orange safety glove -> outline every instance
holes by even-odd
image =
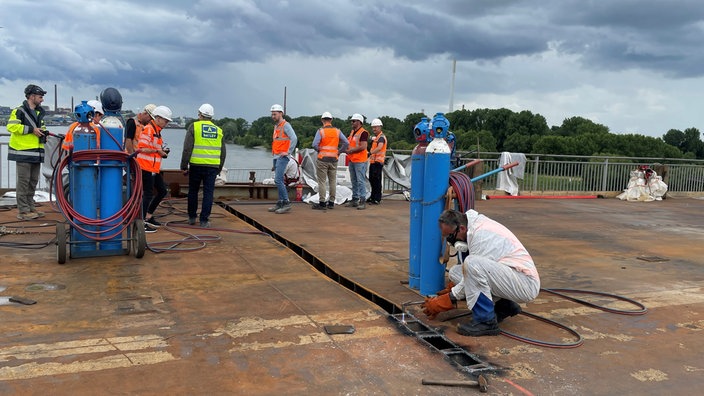
[[[439,313],[451,310],[451,309],[455,308],[455,303],[451,297],[452,295],[451,293],[447,293],[433,298],[426,297],[424,302],[421,306],[423,313],[427,315],[430,320],[434,319]]]
[[[449,293],[451,290],[455,285],[452,281],[448,281],[448,285],[443,289],[439,291],[436,292],[437,295],[443,295]]]

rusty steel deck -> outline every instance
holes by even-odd
[[[56,247],[22,249],[7,245],[14,242],[49,242],[55,233],[52,221],[62,219],[56,212],[39,221],[14,223],[15,210],[0,212],[3,225],[0,294],[0,394],[340,394],[465,394],[476,389],[421,385],[421,379],[468,380],[468,375],[414,337],[402,333],[389,317],[390,311],[421,297],[406,287],[408,258],[408,202],[385,200],[381,206],[370,206],[364,211],[341,207],[320,213],[298,203],[289,215],[269,214],[266,204],[256,201],[225,201],[225,208],[214,209],[213,230],[179,227],[174,229],[222,239],[180,243],[174,251],[156,254],[148,251],[142,260],[129,256],[71,259],[63,266],[56,264]],[[566,324],[581,333],[585,344],[576,349],[547,349],[503,337],[460,337],[453,328],[460,319],[442,320],[463,310],[453,311],[429,322],[413,305],[408,311],[495,369],[488,374],[491,394],[689,394],[702,385],[704,339],[703,246],[704,202],[696,199],[672,199],[651,203],[626,203],[615,200],[502,200],[477,202],[476,209],[512,229],[536,259],[543,287],[597,290],[621,295],[643,302],[650,311],[642,316],[612,315],[543,293],[523,309]],[[556,341],[569,341],[570,335],[524,316],[507,319],[501,328],[531,337]],[[174,201],[173,207],[161,207],[162,221],[183,221],[184,201]],[[149,244],[185,238],[163,228],[147,237]],[[354,325],[354,334],[326,334],[324,325]],[[35,306],[3,303],[9,295],[37,300]],[[628,309],[622,303],[599,302]],[[275,236],[259,234],[255,226]],[[203,249],[187,251],[204,243]]]

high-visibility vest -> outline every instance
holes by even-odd
[[[290,146],[290,137],[285,134],[284,128],[288,121],[282,120],[279,124],[275,126],[273,134],[272,143],[272,151],[273,155],[278,155],[288,153]]]
[[[331,157],[337,159],[338,157],[339,136],[340,132],[339,129],[329,124],[327,124],[320,128],[319,131],[321,138],[319,144],[318,158],[321,159],[325,157]]]
[[[33,132],[35,126],[44,130],[45,126],[43,118],[45,111],[40,107],[36,107],[33,115],[26,100],[22,105],[16,108],[12,111],[7,123],[6,129],[11,134],[8,147],[8,154],[7,159],[11,161],[37,163],[42,163],[44,159],[44,146]]]
[[[220,162],[221,150],[223,135],[222,129],[216,126],[212,121],[206,120],[193,122],[194,146],[189,162],[196,165],[202,165],[219,166]]]
[[[71,124],[64,138],[62,143],[61,148],[66,151],[72,150],[74,147],[74,136],[73,138],[74,131],[80,124],[79,122],[75,122]],[[96,142],[100,142],[100,130],[98,126],[91,124],[93,129],[96,134]]]
[[[143,131],[144,126],[139,122],[138,117],[134,117],[135,125],[135,132],[133,140],[133,142],[138,142],[142,131]]]
[[[352,149],[357,147],[361,145],[360,139],[362,134],[367,131],[361,127],[356,131],[351,131],[349,138],[349,148]],[[361,151],[346,155],[351,162],[359,163],[366,162],[368,158],[368,153],[366,149]]]
[[[163,142],[160,132],[162,129],[152,120],[148,125],[144,127],[141,134],[138,142],[137,149],[157,150],[162,148]],[[160,154],[156,152],[145,153],[139,152],[136,158],[141,169],[147,171],[154,173],[159,173],[162,159]]]
[[[384,163],[387,146],[387,140],[382,132],[380,132],[379,135],[372,138],[372,142],[371,151],[374,151],[378,146],[378,141],[380,138],[384,138],[384,142],[382,147],[380,151],[376,153],[370,155],[370,162],[374,163],[377,162]]]

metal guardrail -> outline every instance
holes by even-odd
[[[579,156],[566,155],[562,156],[541,154],[526,154],[527,160],[523,179],[518,180],[519,190],[523,193],[560,191],[558,192],[620,192],[626,188],[629,180],[630,171],[639,165],[648,165],[652,167],[656,163],[662,164],[667,171],[663,176],[670,192],[704,192],[704,160],[636,157]],[[7,160],[9,133],[0,133],[0,188],[14,188],[15,163]],[[235,168],[228,170],[228,182],[249,182],[252,171],[257,182],[273,177],[270,169],[257,169]],[[488,152],[474,153],[458,152],[463,164],[477,157],[483,160],[483,174],[499,166],[500,153]],[[397,191],[406,189],[385,176],[384,183],[384,191]],[[497,176],[493,175],[483,180],[483,189],[490,190],[496,188]],[[411,155],[411,150],[390,150],[389,153]],[[47,189],[44,178],[40,177],[39,189]]]

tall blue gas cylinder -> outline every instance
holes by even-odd
[[[409,245],[409,287],[413,289],[420,289],[420,283],[421,256],[422,244],[422,222],[423,204],[422,206],[425,165],[425,154],[426,148],[430,139],[429,120],[424,116],[421,121],[415,126],[414,131],[415,138],[418,143],[412,152],[411,161],[411,181],[410,204],[410,222]]]
[[[94,161],[77,161],[70,166],[70,180],[69,185],[71,204],[75,211],[82,216],[91,219],[97,218],[98,207],[97,202],[98,169]],[[71,239],[75,242],[70,245],[71,257],[80,257],[97,249],[95,239],[90,237],[96,237],[96,227],[76,220],[76,224],[85,231],[85,236],[75,228],[71,228]],[[97,145],[97,136],[90,122],[78,124],[73,131],[74,153],[82,151],[95,149]]]
[[[101,219],[106,219],[114,215],[122,209],[123,205],[123,194],[122,190],[123,182],[123,162],[118,160],[105,160],[101,162],[100,173],[100,213]],[[119,114],[106,111],[105,117],[101,120],[100,133],[100,146],[101,150],[106,150],[121,151],[124,133],[124,129]],[[100,243],[100,250],[118,250],[122,249],[122,236],[119,234]],[[102,229],[113,229],[122,223],[123,218],[120,216],[111,221],[106,221]]]
[[[445,196],[449,186],[450,164],[450,155],[451,151],[445,139],[449,130],[449,122],[442,113],[437,113],[433,119],[430,128],[434,138],[428,145],[425,152],[425,158],[422,223],[421,239],[422,243],[420,279],[420,295],[433,295],[444,287],[445,268],[440,264],[439,259],[442,253],[442,235],[437,221],[445,207]]]

